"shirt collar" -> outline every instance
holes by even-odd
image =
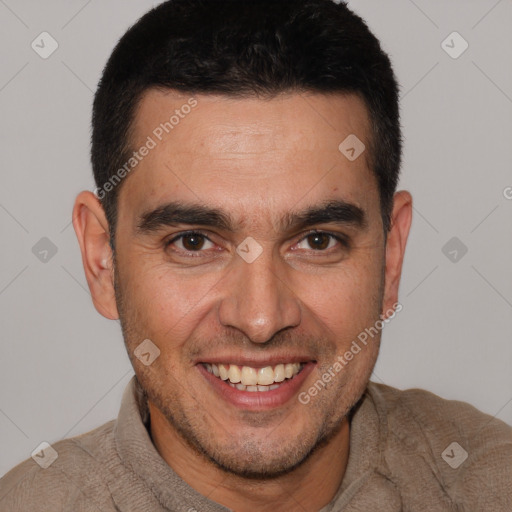
[[[149,419],[149,412],[146,397],[135,375],[134,375],[125,388],[118,417],[114,429],[114,435],[117,451],[124,465],[130,468],[146,485],[153,493],[165,508],[172,511],[194,509],[212,512],[225,512],[230,510],[206,498],[191,487],[180,477],[173,470],[160,455],[153,444],[148,431]]]
[[[153,444],[149,432],[149,411],[145,394],[134,374],[125,389],[118,417],[114,429],[114,434],[117,451],[124,465],[131,469],[146,485],[167,510],[185,510],[193,508],[210,512],[227,512],[229,509],[204,497],[179,477],[160,455]],[[379,418],[372,394],[371,383],[350,414],[350,450],[347,468],[341,485],[332,502],[319,512],[330,512],[334,506],[338,508],[346,505],[362,486],[378,464],[381,457],[382,435]]]

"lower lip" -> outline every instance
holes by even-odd
[[[278,388],[272,390],[260,392],[258,391],[252,392],[239,390],[230,386],[227,382],[215,376],[207,371],[205,367],[201,364],[195,365],[204,377],[221,396],[226,401],[234,406],[248,410],[266,410],[275,408],[286,404],[293,396],[297,394],[302,385],[315,366],[314,362],[309,362],[303,365],[302,371],[290,379],[283,381]]]

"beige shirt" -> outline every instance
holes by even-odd
[[[350,453],[346,474],[336,496],[321,512],[378,512],[512,511],[512,428],[464,403],[444,400],[428,392],[420,390],[403,391],[371,382],[351,418]],[[137,381],[134,376],[125,390],[118,418],[85,434],[57,442],[52,445],[59,457],[45,470],[31,458],[21,463],[0,479],[0,512],[37,512],[165,512],[224,512],[228,509],[202,496],[180,478],[166,463],[157,452],[148,433],[148,409]]]

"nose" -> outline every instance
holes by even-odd
[[[232,266],[226,284],[226,294],[220,304],[218,312],[220,324],[233,327],[241,331],[254,343],[264,343],[271,339],[278,331],[299,325],[301,318],[300,300],[286,283],[286,274],[280,266],[279,262],[274,262],[272,255],[264,251],[253,263],[248,263],[239,257]]]

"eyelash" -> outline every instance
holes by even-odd
[[[301,242],[311,235],[316,234],[326,235],[331,237],[341,244],[342,248],[349,249],[350,245],[347,239],[341,235],[333,233],[328,231],[320,230],[312,230],[306,233],[305,233],[303,237],[298,240],[297,243]],[[177,241],[187,236],[194,235],[198,235],[203,237],[207,240],[213,243],[213,241],[209,238],[207,234],[199,230],[192,230],[181,233],[169,240],[164,242],[165,248],[166,248]],[[189,254],[197,253],[199,254],[205,251],[198,250],[200,251],[185,251]],[[316,251],[314,249],[310,250],[317,252],[329,252],[329,249]],[[192,257],[198,257],[197,255]]]
[[[299,242],[304,240],[304,239],[313,234],[321,234],[326,235],[331,237],[340,243],[344,248],[348,249],[349,247],[349,243],[347,238],[340,234],[336,234],[328,231],[320,230],[311,230],[305,234],[299,241]]]

